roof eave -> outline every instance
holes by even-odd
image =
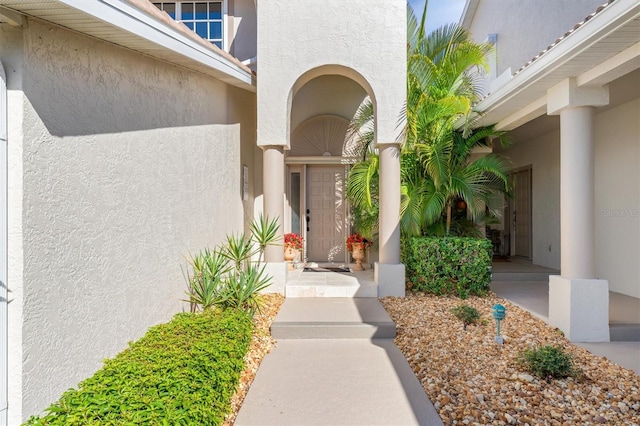
[[[125,47],[162,60],[206,74],[226,83],[252,92],[256,92],[256,78],[252,72],[238,61],[225,57],[226,53],[217,51],[217,47],[188,36],[185,32],[163,21],[148,11],[143,10],[135,5],[135,0],[65,0],[56,0],[57,3],[79,12],[93,20],[106,24],[115,31],[148,44],[144,50],[128,46],[126,42],[109,40],[107,36],[93,35],[90,30],[78,30],[62,22],[43,16],[34,17]],[[0,4],[18,11],[20,2],[0,0]]]
[[[514,75],[504,84],[476,105],[476,110],[483,112],[484,116],[478,124],[483,125],[502,123],[499,127],[505,130],[514,129],[514,123],[504,122],[507,117],[514,114],[513,110],[494,114],[498,108],[509,110],[509,103],[515,101],[519,95],[527,91],[534,100],[535,108],[517,108],[524,114],[524,109],[528,109],[529,119],[547,112],[540,107],[540,99],[545,98],[549,83],[545,79],[553,72],[557,71],[574,58],[584,52],[596,42],[604,37],[613,33],[624,24],[640,16],[640,4],[635,0],[617,0],[588,22],[560,42],[551,49]],[[565,78],[575,77],[568,68],[565,73]]]

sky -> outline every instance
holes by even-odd
[[[454,23],[458,23],[461,14],[465,4],[465,0],[429,0],[426,24],[427,33],[428,32],[445,24]],[[409,0],[409,2],[413,8],[418,18],[420,17],[424,8],[425,0]]]

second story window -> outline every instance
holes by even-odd
[[[224,49],[223,29],[224,9],[224,0],[203,2],[197,1],[152,2],[155,6],[164,11],[172,18],[184,24],[203,38],[215,44],[222,49]]]

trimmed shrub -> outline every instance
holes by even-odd
[[[581,373],[573,366],[573,359],[571,355],[564,352],[563,348],[559,346],[544,345],[535,349],[527,349],[519,353],[517,360],[518,364],[532,374],[540,378],[548,380],[552,378],[564,378],[572,376],[578,377]]]
[[[480,319],[480,315],[478,310],[474,307],[465,304],[461,304],[451,309],[452,314],[458,319],[463,322],[463,327],[466,331],[466,326],[475,323]]]
[[[403,240],[402,249],[402,259],[406,266],[408,279],[411,287],[414,291],[422,291],[438,295],[456,295],[464,299],[470,295],[484,296],[488,292],[491,278],[491,260],[492,246],[490,240],[461,237],[414,237]]]
[[[152,327],[144,336],[114,358],[105,361],[105,365],[91,377],[80,383],[79,388],[66,391],[58,401],[45,410],[47,414],[40,417],[30,417],[27,425],[192,425],[219,425],[223,423],[224,417],[231,409],[230,400],[235,391],[251,340],[252,322],[248,312],[229,310],[208,310],[202,313],[179,313],[168,323]]]

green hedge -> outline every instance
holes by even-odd
[[[231,409],[230,398],[234,394],[251,340],[252,323],[248,314],[237,310],[229,309],[224,311],[210,310],[195,314],[184,313],[178,314],[168,323],[152,327],[144,336],[114,358],[105,361],[105,365],[91,377],[80,383],[79,389],[70,389],[63,394],[60,400],[49,407],[45,416],[29,418],[27,425],[38,425],[217,425],[222,424],[225,416]]]
[[[458,237],[414,237],[403,240],[402,247],[402,259],[406,266],[408,279],[413,291],[422,291],[439,295],[457,295],[462,298],[472,295],[485,295],[489,290],[491,275],[492,243],[486,239]]]

